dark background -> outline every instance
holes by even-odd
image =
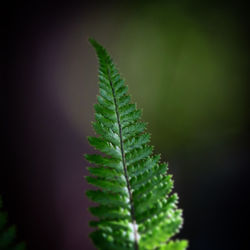
[[[87,236],[91,230],[87,225],[91,217],[87,209],[92,203],[84,196],[88,186],[84,179],[87,163],[81,155],[92,151],[85,137],[92,134],[93,107],[97,92],[97,61],[93,50],[87,42],[89,36],[94,37],[109,50],[126,79],[133,98],[143,110],[143,119],[148,122],[155,151],[162,153],[162,158],[170,162],[170,172],[174,174],[175,188],[180,197],[180,207],[184,209],[184,226],[178,237],[190,239],[190,250],[245,250],[249,248],[248,219],[249,215],[249,159],[248,155],[249,143],[249,67],[248,8],[243,2],[213,1],[141,1],[121,2],[71,1],[31,2],[19,1],[18,3],[10,2],[2,10],[3,23],[2,68],[2,139],[3,145],[0,181],[0,192],[3,196],[4,205],[9,214],[10,222],[17,225],[19,239],[25,239],[30,250],[72,250],[95,249]]]

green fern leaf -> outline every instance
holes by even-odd
[[[88,168],[91,175],[86,178],[89,183],[97,187],[97,189],[87,191],[87,196],[98,205],[89,209],[99,219],[89,224],[96,229],[91,233],[91,237],[98,248],[106,250],[130,250],[134,249],[147,250],[157,249],[174,250],[183,250],[187,248],[187,241],[171,241],[172,237],[179,232],[183,222],[181,210],[177,208],[178,194],[171,194],[173,187],[172,176],[167,173],[167,163],[160,163],[160,155],[153,155],[153,147],[149,145],[150,135],[145,132],[146,124],[140,121],[141,117],[141,111],[137,109],[135,104],[131,103],[124,80],[120,76],[112,60],[104,48],[91,38],[90,42],[96,50],[99,61],[99,86],[100,92],[97,98],[98,102],[95,106],[95,120],[93,127],[98,137],[88,137],[89,143],[103,154],[88,154],[84,157],[94,165]]]
[[[2,206],[2,200],[0,195],[0,249],[3,250],[25,250],[26,248],[24,243],[16,243],[16,230],[15,226],[12,226],[8,227],[7,224],[7,213],[2,211],[1,212]]]
[[[185,240],[181,240],[183,241],[171,241],[167,244],[160,247],[159,250],[185,250],[187,248],[188,244],[189,243]]]

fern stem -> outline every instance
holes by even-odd
[[[124,149],[123,142],[122,129],[120,119],[120,115],[119,115],[117,102],[113,85],[110,75],[110,72],[108,68],[108,74],[110,85],[111,87],[114,100],[115,108],[119,130],[120,144],[121,147],[122,161],[125,177],[128,191],[129,195],[130,209],[131,218],[133,227],[134,241],[134,246],[135,250],[137,250],[139,249],[138,240],[138,234],[136,222],[134,212],[134,207],[133,202],[131,189],[128,176],[127,167],[126,162]]]

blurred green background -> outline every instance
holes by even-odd
[[[93,50],[87,41],[88,37],[93,37],[108,49],[129,87],[129,92],[139,108],[143,108],[143,120],[148,122],[148,130],[152,135],[152,143],[155,147],[155,152],[162,154],[162,159],[170,162],[170,172],[174,174],[175,190],[180,194],[180,207],[184,209],[184,226],[178,237],[190,239],[190,250],[242,250],[247,249],[246,222],[248,190],[248,181],[249,103],[248,99],[249,81],[248,61],[249,56],[247,31],[248,23],[248,15],[246,6],[224,1],[183,1],[76,2],[16,5],[13,20],[16,27],[8,56],[16,66],[11,68],[12,82],[10,90],[11,96],[9,110],[13,112],[8,121],[7,138],[10,156],[14,156],[11,168],[6,165],[2,185],[6,205],[12,213],[12,218],[19,226],[22,236],[28,243],[30,249],[67,250],[94,249],[88,237],[90,230],[88,223],[91,216],[86,210],[91,204],[84,195],[84,191],[89,187],[82,177],[87,174],[86,167],[88,163],[81,158],[81,154],[93,151],[87,142],[86,136],[94,134],[90,124],[94,119],[94,104],[98,93],[97,80],[97,60]]]
[[[93,95],[88,93],[87,87],[96,91],[95,81],[96,76],[91,69],[96,67],[92,52],[86,44],[87,35],[93,36],[108,48],[129,86],[129,90],[138,106],[143,109],[144,119],[149,122],[149,129],[153,135],[153,142],[164,151],[171,152],[183,147],[197,146],[199,144],[208,144],[219,143],[222,138],[236,136],[246,128],[246,108],[247,98],[245,94],[246,80],[246,63],[247,57],[244,49],[246,45],[237,20],[227,12],[221,12],[217,9],[211,10],[201,16],[194,16],[184,5],[161,3],[144,3],[142,7],[138,4],[138,8],[124,9],[108,9],[95,13],[91,18],[89,27],[79,24],[76,30],[70,31],[76,36],[71,48],[67,48],[71,56],[79,57],[79,53],[84,49],[84,56],[90,57],[77,60],[84,60],[85,66],[77,69],[83,73],[84,85],[79,86],[73,81],[69,84],[65,82],[65,92],[62,101],[65,105],[65,99],[69,98],[67,109],[78,127],[83,132],[82,127],[88,127],[80,108],[84,102],[86,110],[92,112]],[[69,72],[71,79],[76,77],[74,63]],[[76,40],[82,34],[83,41]],[[85,92],[85,98],[80,94]],[[71,45],[67,42],[67,47]]]

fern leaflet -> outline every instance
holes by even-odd
[[[16,243],[16,231],[15,226],[13,226],[7,227],[7,213],[2,211],[1,212],[2,206],[2,200],[0,196],[0,249],[3,250],[25,250],[26,248],[24,243]]]
[[[166,163],[160,163],[160,155],[153,155],[153,147],[149,145],[150,136],[145,130],[147,125],[140,121],[142,111],[137,109],[135,104],[131,103],[124,80],[120,76],[112,60],[104,48],[93,39],[88,39],[96,51],[99,61],[99,86],[100,92],[97,98],[98,102],[95,106],[95,121],[92,125],[98,137],[88,137],[89,143],[103,154],[86,154],[85,158],[94,165],[88,168],[91,175],[86,177],[88,182],[96,186],[97,190],[90,190],[86,193],[89,198],[99,205],[89,209],[99,220],[89,222],[96,230],[91,233],[91,237],[98,249],[111,250],[130,250],[134,249],[147,250],[157,249],[166,250],[183,250],[187,248],[187,241],[172,241],[171,238],[179,231],[183,222],[181,210],[177,208],[178,195],[171,193],[173,186],[171,175],[167,174],[168,167]]]

